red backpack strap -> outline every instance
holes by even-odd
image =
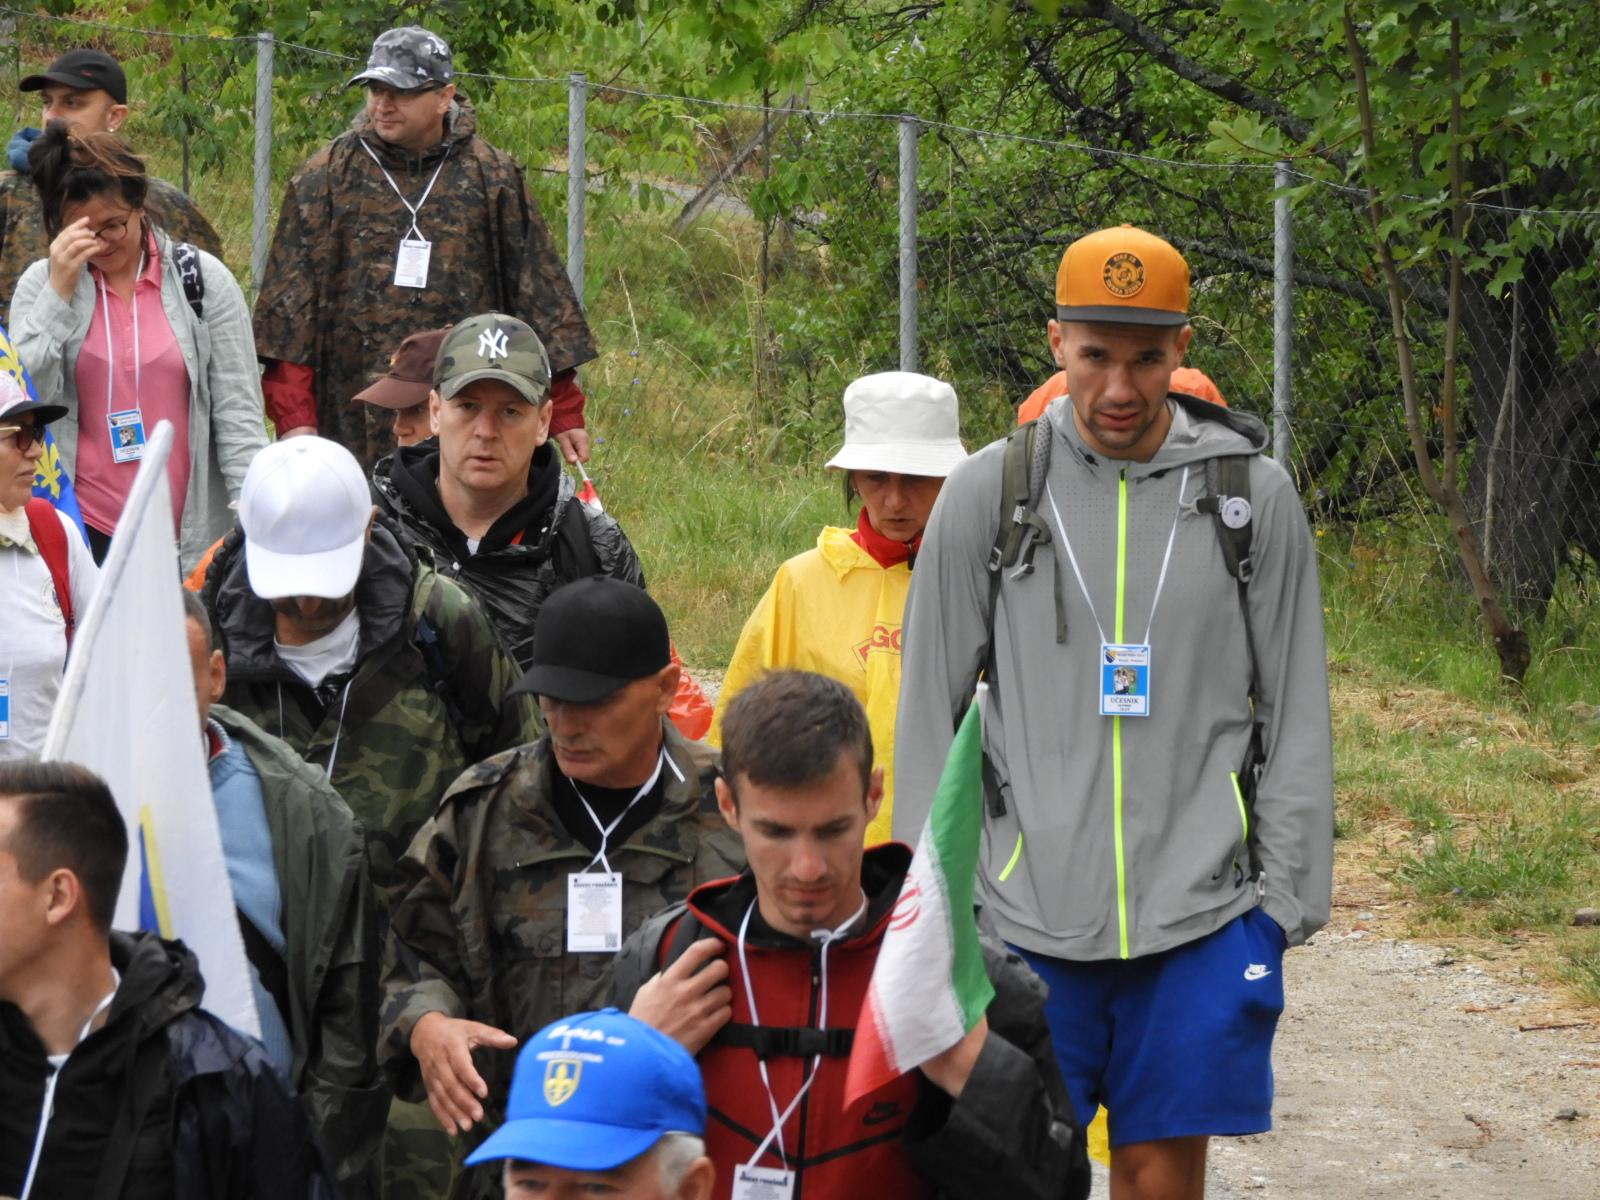
[[[34,496],[27,502],[26,511],[32,536],[51,577],[60,609],[64,619],[67,645],[70,650],[76,623],[70,584],[69,550],[64,529],[56,509],[48,500]]]

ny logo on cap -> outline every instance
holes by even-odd
[[[505,358],[509,357],[508,334],[497,326],[493,330],[487,329],[479,334],[477,351],[478,357],[492,361],[497,358]]]

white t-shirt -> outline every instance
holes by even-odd
[[[360,626],[358,609],[352,608],[343,620],[329,633],[306,644],[294,646],[283,644],[275,639],[275,648],[280,659],[298,674],[311,687],[316,688],[329,676],[350,670],[357,662],[359,648]]]
[[[13,543],[0,548],[0,614],[0,677],[8,694],[0,702],[6,721],[5,736],[0,736],[0,761],[39,757],[59,690],[67,652],[65,621],[47,565],[37,551],[21,548],[19,543],[33,544],[24,508],[13,510],[0,510],[0,533]],[[81,623],[98,583],[99,571],[78,527],[58,512],[68,546],[68,573],[75,617]]]

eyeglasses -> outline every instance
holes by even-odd
[[[13,436],[18,452],[25,454],[36,444],[41,443],[43,438],[43,430],[35,425],[16,425],[0,425],[0,437]]]
[[[112,220],[106,223],[97,229],[87,230],[98,239],[111,244],[120,241],[127,233],[131,219],[131,213],[130,216]]]

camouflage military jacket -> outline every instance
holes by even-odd
[[[0,312],[8,312],[18,278],[32,262],[47,257],[49,245],[45,233],[39,196],[29,176],[8,170],[0,174]],[[176,242],[188,242],[222,259],[223,251],[216,231],[192,199],[176,187],[156,177],[149,177],[146,209],[162,229]]]
[[[425,1094],[409,1044],[415,1022],[430,1010],[489,1023],[522,1039],[563,1015],[606,1005],[614,955],[566,952],[567,877],[589,865],[594,854],[570,835],[548,801],[555,773],[547,738],[472,767],[453,784],[400,863],[404,886],[396,897],[385,955],[379,1055],[399,1095],[417,1100]],[[668,771],[659,815],[607,856],[612,869],[623,876],[623,937],[703,882],[735,875],[743,868],[742,844],[717,811],[714,790],[716,754],[708,745],[685,740],[669,722],[663,722],[666,752],[685,779]],[[502,1117],[516,1051],[478,1051],[478,1066],[490,1088],[482,1134],[492,1131]]]
[[[350,129],[312,156],[288,184],[254,315],[259,357],[304,365],[313,369],[320,434],[342,442],[368,466],[392,446],[387,412],[351,399],[388,365],[390,353],[410,333],[439,327],[482,312],[502,311],[526,321],[543,339],[553,373],[575,368],[598,354],[579,303],[517,162],[476,135],[475,110],[459,97],[442,143],[418,156],[377,138],[363,112]],[[398,247],[412,219],[372,157],[376,156],[409,202],[414,204],[439,168],[438,177],[416,220],[432,249],[425,288],[396,287],[394,280]]]
[[[452,781],[468,766],[538,736],[539,723],[530,697],[505,697],[518,675],[482,607],[456,584],[421,565],[381,518],[373,529],[355,594],[361,625],[358,663],[352,673],[331,677],[314,691],[275,653],[273,609],[249,589],[240,530],[230,534],[210,565],[203,596],[222,635],[229,674],[223,702],[290,744],[305,759],[328,772],[331,782],[365,828],[370,875],[380,906],[399,879],[396,862]]]

